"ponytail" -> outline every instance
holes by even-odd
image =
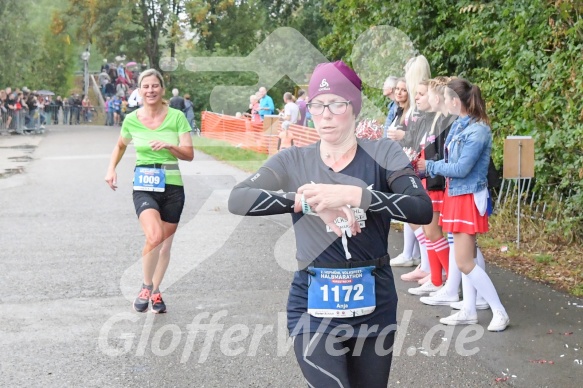
[[[490,123],[486,110],[485,102],[482,98],[480,88],[476,85],[472,85],[470,92],[470,98],[469,103],[467,107],[467,111],[470,116],[475,118],[489,125]]]
[[[477,85],[473,85],[467,80],[460,78],[453,79],[448,83],[449,93],[451,97],[457,97],[460,101],[468,114],[472,118],[485,123],[489,125],[490,123],[486,110],[486,105],[481,95],[481,90]]]

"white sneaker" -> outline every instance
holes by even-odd
[[[449,295],[445,287],[443,287],[436,291],[431,293],[430,296],[425,296],[420,298],[421,302],[428,305],[438,306],[443,305],[449,305],[453,302],[459,301],[459,295]]]
[[[458,312],[448,317],[440,319],[440,323],[453,326],[458,325],[465,325],[476,324],[478,323],[477,314],[474,315],[470,315],[463,309]]]
[[[418,287],[414,288],[410,288],[409,287],[408,292],[413,295],[417,295],[421,296],[428,295],[432,292],[433,292],[437,291],[443,287],[441,286],[436,286],[430,281],[429,281],[424,284]]]
[[[420,265],[421,261],[421,258],[419,257],[416,257],[412,258],[414,264],[412,265],[418,266],[416,265]]]
[[[506,329],[510,321],[508,316],[506,312],[499,310],[494,310],[493,313],[493,317],[487,329],[490,331],[498,332]]]
[[[475,305],[476,310],[486,310],[490,308],[489,304],[484,300],[482,299],[483,300],[478,299],[476,302],[476,307]],[[457,310],[461,310],[463,306],[463,301],[459,301],[459,302],[452,303],[451,302],[450,307]]]
[[[390,260],[390,266],[397,267],[409,267],[414,266],[414,263],[412,258],[405,258],[403,254],[401,253],[396,257]]]

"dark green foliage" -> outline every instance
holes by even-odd
[[[66,93],[72,84],[72,75],[77,59],[72,47],[67,41],[65,32],[53,33],[52,12],[63,6],[65,0],[53,1],[43,0],[35,2],[31,0],[3,0],[0,4],[0,67],[0,87],[4,88],[9,86],[13,88],[27,86],[30,90],[41,89],[48,89],[60,94]]]

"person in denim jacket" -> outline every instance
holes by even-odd
[[[383,87],[383,95],[389,99],[390,101],[387,106],[388,112],[385,123],[383,127],[383,138],[387,137],[387,130],[393,121],[397,113],[398,105],[395,99],[395,95],[394,90],[396,86],[398,77],[393,76],[389,76],[385,81]]]
[[[453,233],[456,263],[462,274],[462,283],[464,298],[463,308],[458,312],[439,321],[447,325],[473,324],[478,323],[476,309],[476,293],[477,289],[493,310],[493,319],[488,327],[488,331],[502,331],[508,326],[509,318],[499,298],[492,281],[483,269],[475,264],[476,250],[476,234],[488,232],[488,223],[487,206],[489,197],[488,190],[487,175],[492,145],[492,137],[485,105],[479,87],[464,79],[459,78],[449,81],[445,96],[445,103],[450,113],[459,116],[452,126],[445,144],[445,159],[437,161],[428,160],[418,165],[430,177],[441,175],[447,177],[447,185],[440,224],[444,231]]]

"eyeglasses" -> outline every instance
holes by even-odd
[[[333,102],[328,104],[314,103],[310,103],[306,104],[308,110],[312,115],[317,116],[323,114],[326,107],[327,107],[329,111],[333,114],[338,115],[345,113],[349,104],[351,104],[351,101],[339,101],[337,102]]]

